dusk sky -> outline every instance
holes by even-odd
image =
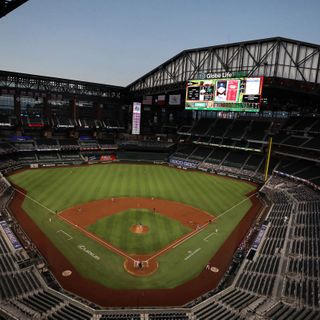
[[[232,0],[226,1],[204,0],[42,0],[29,0],[28,2],[0,20],[1,57],[0,69],[5,70],[52,76],[125,86],[178,53],[185,49],[256,39],[279,36],[320,44],[320,0],[267,0]]]

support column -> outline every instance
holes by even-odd
[[[271,154],[272,146],[272,137],[269,137],[268,151],[267,160],[266,158],[265,174],[265,182],[267,181],[268,177],[269,166]]]
[[[46,118],[47,116],[48,121],[50,122],[50,121],[52,117],[51,106],[48,101],[49,100],[47,96],[45,97],[43,97],[43,113]]]
[[[73,97],[70,101],[70,117],[73,119],[78,119],[79,117],[79,112],[78,108],[76,104],[76,99],[74,98]]]
[[[103,104],[97,101],[94,101],[93,103],[94,111],[94,115],[96,120],[101,120],[102,118]]]
[[[21,110],[20,95],[20,91],[19,93],[15,93],[14,98],[14,113],[17,118],[17,119],[20,123],[21,117]]]

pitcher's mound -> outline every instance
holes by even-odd
[[[140,225],[134,225],[130,227],[130,231],[133,233],[142,234],[147,233],[149,231],[149,227],[145,226],[138,224]]]

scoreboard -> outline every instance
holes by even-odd
[[[188,110],[200,110],[223,111],[234,111],[259,112],[262,96],[263,77],[239,77],[237,78],[226,78],[197,80],[190,80],[187,82],[186,93],[186,101],[185,108]]]

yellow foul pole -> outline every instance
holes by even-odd
[[[272,137],[269,137],[268,149],[268,153],[266,161],[265,172],[265,182],[267,181],[268,177],[269,166],[271,154],[272,144]]]

